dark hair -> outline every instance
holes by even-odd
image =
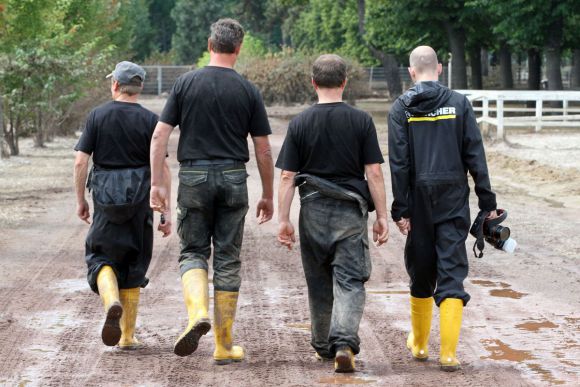
[[[211,25],[211,33],[209,38],[212,50],[217,53],[224,53],[229,54],[234,53],[236,49],[242,44],[244,36],[244,29],[238,21],[230,18],[223,19],[220,19]]]
[[[347,76],[347,66],[345,61],[340,56],[333,54],[325,54],[317,58],[312,67],[312,78],[314,82],[318,87],[329,88],[336,88],[341,86],[344,82]]]
[[[123,84],[119,83],[119,92],[131,96],[142,93],[141,92],[143,87],[143,82],[140,76],[133,76],[128,84]],[[116,81],[113,76],[112,81]]]

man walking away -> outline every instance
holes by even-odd
[[[308,288],[313,346],[319,359],[335,359],[335,372],[353,372],[355,367],[354,355],[360,353],[358,330],[365,302],[364,283],[369,279],[371,272],[367,228],[368,211],[376,207],[376,220],[373,227],[373,239],[379,246],[388,240],[386,197],[381,165],[384,161],[378,143],[375,127],[369,115],[342,102],[342,96],[346,83],[346,63],[338,55],[323,55],[316,60],[312,69],[312,83],[318,95],[318,103],[301,113],[291,121],[276,166],[282,170],[279,191],[279,223],[278,240],[290,249],[295,241],[294,227],[288,218],[296,185],[298,185],[301,201],[299,230],[302,261]]]
[[[86,260],[88,267],[88,281],[92,290],[100,294],[105,308],[106,318],[102,331],[102,341],[109,346],[119,345],[120,349],[137,349],[140,345],[134,335],[140,291],[148,282],[146,275],[151,259],[153,243],[153,214],[148,205],[150,181],[149,156],[150,141],[157,121],[157,116],[137,103],[145,77],[145,71],[138,65],[127,61],[117,64],[115,70],[107,77],[112,77],[111,90],[113,100],[96,108],[89,114],[85,128],[76,146],[75,181],[77,200],[77,216],[88,224],[90,216],[89,206],[85,196],[89,158],[93,157],[93,167],[87,186],[92,192],[94,211],[93,221],[86,239]],[[170,192],[170,176],[168,164],[163,162],[162,180],[166,191]],[[171,232],[170,213],[165,212],[165,223],[159,225],[158,229],[167,237]]]
[[[433,300],[440,309],[440,329],[441,333],[440,364],[443,371],[459,370],[460,364],[456,357],[456,348],[459,338],[463,308],[470,298],[462,285],[469,271],[465,243],[470,225],[468,172],[473,176],[480,209],[490,212],[490,217],[496,217],[496,198],[491,188],[482,139],[472,107],[466,97],[439,84],[438,77],[442,68],[433,49],[427,46],[419,46],[411,52],[409,73],[416,85],[395,101],[389,115],[389,154],[394,200],[392,207],[392,216],[402,233],[407,236],[405,251],[405,262],[410,281],[412,330],[408,337],[407,345],[416,360],[426,360],[428,356],[428,341],[430,332]]]
[[[208,46],[210,61],[209,65],[181,76],[174,85],[155,131],[152,144],[152,174],[151,205],[155,210],[164,211],[168,206],[168,193],[162,185],[162,163],[170,133],[176,125],[181,126],[177,157],[180,162],[177,217],[181,248],[179,260],[184,296],[190,323],[174,345],[174,353],[181,357],[195,352],[201,336],[206,334],[211,327],[208,315],[208,261],[213,243],[214,328],[215,340],[214,360],[220,365],[244,359],[244,349],[233,345],[232,330],[241,282],[240,273],[240,251],[242,244],[245,216],[248,209],[247,174],[245,164],[249,159],[247,136],[251,134],[262,184],[262,196],[257,205],[259,224],[270,220],[273,214],[273,164],[268,136],[271,132],[262,98],[256,87],[237,73],[233,68],[239,54],[244,35],[243,27],[234,19],[220,19],[212,25]]]

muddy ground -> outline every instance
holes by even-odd
[[[243,251],[243,284],[235,330],[237,342],[245,346],[248,358],[243,363],[218,367],[212,362],[213,340],[211,334],[203,338],[196,353],[183,359],[172,354],[172,344],[187,322],[177,267],[178,240],[175,235],[165,240],[157,236],[150,273],[151,283],[143,292],[137,333],[146,348],[130,353],[102,346],[99,335],[103,312],[98,298],[88,289],[83,253],[84,240],[88,227],[76,218],[72,185],[73,139],[59,139],[44,149],[33,149],[29,141],[22,142],[23,156],[0,162],[0,385],[41,386],[143,385],[300,386],[344,384],[485,386],[580,385],[580,239],[576,233],[580,226],[580,133],[552,131],[536,133],[510,133],[511,146],[490,143],[487,147],[493,184],[500,206],[509,210],[508,224],[520,247],[511,255],[487,248],[484,259],[471,259],[470,276],[465,286],[473,297],[466,310],[458,353],[464,368],[455,374],[440,373],[436,362],[439,340],[436,310],[430,348],[433,359],[425,363],[412,362],[404,344],[409,327],[407,278],[402,260],[403,238],[391,224],[391,239],[384,248],[371,248],[374,266],[361,328],[362,352],[357,358],[358,372],[351,376],[334,375],[331,363],[316,363],[309,343],[307,298],[298,249],[289,252],[275,244],[276,221],[260,226],[248,215]],[[268,109],[274,130],[272,141],[275,155],[280,150],[287,119],[302,109],[277,107]],[[374,115],[382,146],[386,152],[385,102],[368,100],[358,105]],[[253,160],[248,165],[251,204],[255,203],[260,193],[257,168]],[[178,168],[174,161],[178,132],[170,140],[174,176]],[[158,112],[164,101],[153,99],[144,103]],[[298,207],[296,201],[293,214],[296,220]],[[475,214],[476,200],[472,199],[472,210]]]

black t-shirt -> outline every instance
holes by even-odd
[[[89,114],[85,127],[79,140],[74,149],[89,154],[93,154],[93,161],[95,165],[106,168],[128,168],[146,166],[150,164],[150,146],[152,135],[158,120],[157,115],[138,104],[118,101],[111,101],[96,108]]]
[[[345,188],[357,191],[367,198],[367,194],[359,182],[364,182],[364,166],[368,164],[383,163],[384,161],[379,145],[375,127],[370,115],[343,102],[338,103],[318,104],[312,106],[291,120],[282,148],[276,163],[276,167],[288,171],[311,174],[332,181]]]
[[[232,69],[212,66],[207,66],[201,69],[186,73],[177,79],[169,96],[159,121],[181,128],[177,155],[178,161],[206,159],[233,159],[247,162],[249,158],[247,138],[248,132],[252,137],[270,135],[271,131],[262,98],[256,87]]]

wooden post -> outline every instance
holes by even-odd
[[[543,100],[541,99],[537,99],[536,102],[536,111],[535,115],[536,119],[535,130],[537,132],[541,130],[542,122],[541,124],[542,116],[542,108]]]
[[[568,111],[569,101],[565,99],[564,101],[563,99],[563,111],[564,121],[568,121],[567,120]]]
[[[504,138],[504,113],[503,109],[504,105],[504,102],[501,96],[499,96],[496,103],[497,111],[497,138],[503,140]]]
[[[157,95],[160,96],[162,92],[162,68],[159,64],[159,66],[157,66]]]
[[[374,66],[370,68],[369,81],[369,89],[372,90],[373,76],[374,70]]]

